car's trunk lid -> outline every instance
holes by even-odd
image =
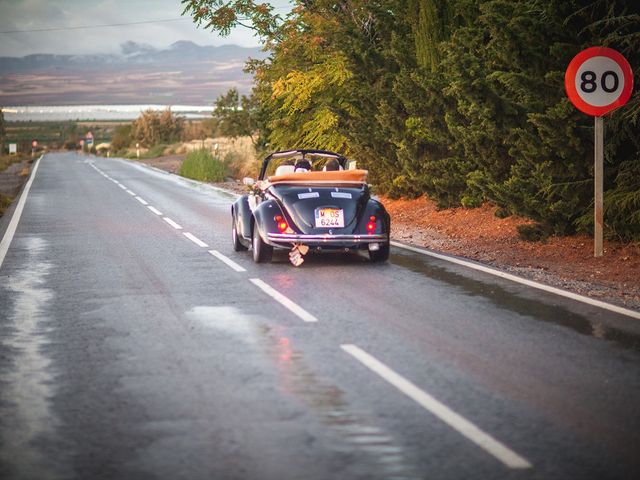
[[[369,197],[369,191],[366,185],[355,187],[326,187],[278,185],[270,188],[270,193],[282,204],[285,215],[293,222],[292,226],[304,234],[350,234],[355,231],[360,214]],[[344,227],[337,226],[337,222],[343,219]],[[336,216],[332,220],[328,218]]]

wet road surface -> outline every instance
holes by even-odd
[[[298,270],[289,264],[286,253],[276,254],[271,265],[254,265],[249,253],[233,253],[230,238],[230,195],[128,162],[69,154],[49,154],[40,162],[11,245],[0,263],[0,478],[15,479],[470,479],[575,479],[639,478],[640,467],[640,321],[395,247],[387,264],[372,264],[361,254],[311,255]]]

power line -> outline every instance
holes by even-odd
[[[105,24],[91,25],[81,26],[61,27],[46,28],[36,29],[16,30],[0,31],[0,34],[27,33],[63,31],[88,29],[108,27],[114,27],[135,25],[174,22],[188,20],[193,21],[192,17],[186,17],[168,19],[152,20],[132,22]],[[275,11],[291,10],[286,7],[279,7],[272,9]],[[250,18],[238,17],[237,20],[242,21],[246,21]]]
[[[80,26],[64,27],[48,28],[36,29],[22,30],[0,31],[0,34],[19,33],[46,32],[59,31],[74,30],[89,29],[107,27],[113,27],[134,25],[147,24],[160,23],[173,22],[187,20],[193,20],[189,17],[181,17],[181,18],[154,20],[122,23],[106,24]]]

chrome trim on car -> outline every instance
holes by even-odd
[[[384,234],[343,235],[319,234],[286,234],[268,233],[267,236],[269,241],[280,242],[295,242],[330,243],[371,243],[388,241],[389,239],[388,235]]]

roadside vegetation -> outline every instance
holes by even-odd
[[[117,126],[114,131],[110,146],[111,154],[132,159],[146,160],[163,156],[186,156],[183,175],[196,179],[210,181],[222,181],[225,177],[240,178],[249,175],[255,175],[257,171],[256,150],[256,131],[252,111],[246,102],[247,98],[238,94],[237,90],[233,89],[216,101],[216,109],[212,118],[201,120],[186,120],[173,114],[170,109],[159,111],[149,110],[141,114],[134,122]],[[215,178],[220,180],[209,180]]]
[[[189,178],[202,181],[215,182],[222,182],[225,178],[225,168],[222,162],[218,158],[214,157],[210,151],[205,149],[200,149],[188,153],[182,164],[180,171],[180,175]]]
[[[5,122],[4,154],[8,154],[8,147],[9,143],[15,143],[19,154],[31,154],[33,140],[37,140],[38,144],[36,153],[40,152],[45,146],[49,150],[76,150],[80,148],[79,142],[90,130],[94,137],[94,147],[91,151],[95,153],[96,146],[109,141],[118,127],[122,122],[110,122],[106,121],[96,122],[61,121],[28,121],[24,122]]]
[[[26,181],[29,172],[28,162],[31,156],[22,154],[20,155],[0,155],[0,218],[4,213],[14,200],[16,195],[20,189],[21,185]],[[11,173],[6,170],[13,164],[25,164],[21,167],[18,167],[20,171],[15,170]]]
[[[461,206],[471,208],[490,202],[502,216],[518,214],[536,221],[535,227],[522,229],[521,235],[533,239],[591,231],[593,218],[593,120],[572,107],[564,92],[564,71],[575,54],[587,47],[601,44],[618,50],[631,61],[636,85],[640,85],[640,4],[631,0],[370,0],[296,2],[292,13],[283,19],[266,3],[250,1],[183,0],[184,13],[191,15],[196,23],[225,35],[249,18],[270,52],[269,60],[248,62],[247,68],[254,73],[255,85],[251,96],[219,98],[219,105],[239,103],[250,108],[226,108],[226,116],[249,116],[257,148],[327,148],[349,155],[368,170],[379,191],[393,197],[430,197],[442,208]],[[640,96],[636,91],[629,103],[606,117],[605,186],[606,236],[630,242],[640,238]]]
[[[0,217],[5,213],[6,209],[10,206],[14,199],[14,197],[13,196],[9,196],[2,193],[0,193]]]

